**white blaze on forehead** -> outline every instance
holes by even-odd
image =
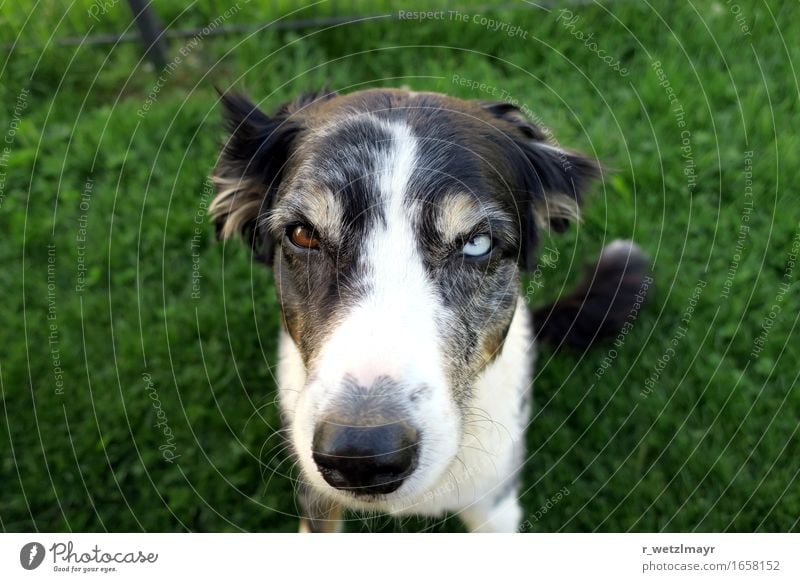
[[[378,162],[377,170],[380,193],[389,215],[399,218],[405,216],[403,208],[409,182],[416,163],[417,153],[417,140],[412,134],[409,126],[404,123],[389,123],[376,120],[391,136],[388,150]]]
[[[353,376],[360,384],[368,386],[379,376],[388,376],[410,386],[416,383],[444,383],[436,322],[439,301],[424,267],[411,217],[412,208],[408,201],[410,181],[417,162],[417,140],[405,123],[386,121],[372,117],[373,121],[389,135],[389,141],[376,151],[375,204],[379,205],[384,220],[376,219],[367,232],[360,252],[363,262],[362,275],[368,282],[368,294],[347,313],[325,343],[321,354],[319,375],[329,382],[336,383],[345,375]]]

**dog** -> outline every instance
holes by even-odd
[[[537,242],[543,229],[562,233],[576,218],[589,184],[603,173],[598,161],[552,142],[547,131],[527,119],[518,107],[505,102],[463,100],[436,93],[394,89],[371,89],[342,95],[328,90],[302,95],[268,115],[242,93],[220,93],[228,135],[212,176],[217,191],[209,209],[219,239],[240,235],[251,247],[254,259],[272,268],[282,314],[277,381],[281,414],[300,472],[301,531],[338,531],[342,524],[342,508],[401,515],[440,516],[447,512],[457,514],[469,531],[516,532],[523,517],[518,496],[518,474],[525,461],[524,434],[530,418],[536,341],[582,349],[620,331],[647,270],[646,256],[632,241],[617,241],[606,247],[575,292],[531,313],[519,286],[521,273],[536,270]]]

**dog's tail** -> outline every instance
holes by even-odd
[[[586,269],[585,277],[573,292],[549,305],[534,310],[534,323],[537,339],[551,344],[554,348],[567,347],[582,350],[597,342],[610,339],[619,333],[626,322],[636,317],[652,283],[648,270],[648,259],[643,250],[631,241],[617,240],[604,247],[596,264]]]

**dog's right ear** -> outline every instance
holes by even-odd
[[[214,222],[218,239],[225,239],[238,234],[252,246],[254,259],[271,264],[274,246],[269,236],[259,225],[260,219],[270,208],[290,157],[297,137],[302,129],[294,113],[297,109],[289,105],[282,106],[274,116],[268,116],[244,95],[232,93],[221,94],[224,116],[229,136],[221,152],[212,177],[216,187],[216,195],[208,210]]]

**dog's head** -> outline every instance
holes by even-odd
[[[214,175],[219,190],[210,210],[221,238],[242,234],[259,260],[272,265],[286,328],[305,366],[304,385],[291,408],[291,438],[307,478],[320,488],[366,499],[382,499],[422,492],[434,484],[456,456],[475,379],[499,356],[517,305],[520,269],[533,269],[538,230],[544,225],[560,231],[577,212],[583,190],[598,171],[597,163],[549,143],[544,132],[509,104],[459,100],[437,94],[390,90],[369,90],[346,95],[314,94],[284,105],[269,117],[243,96],[222,96],[230,133]]]

